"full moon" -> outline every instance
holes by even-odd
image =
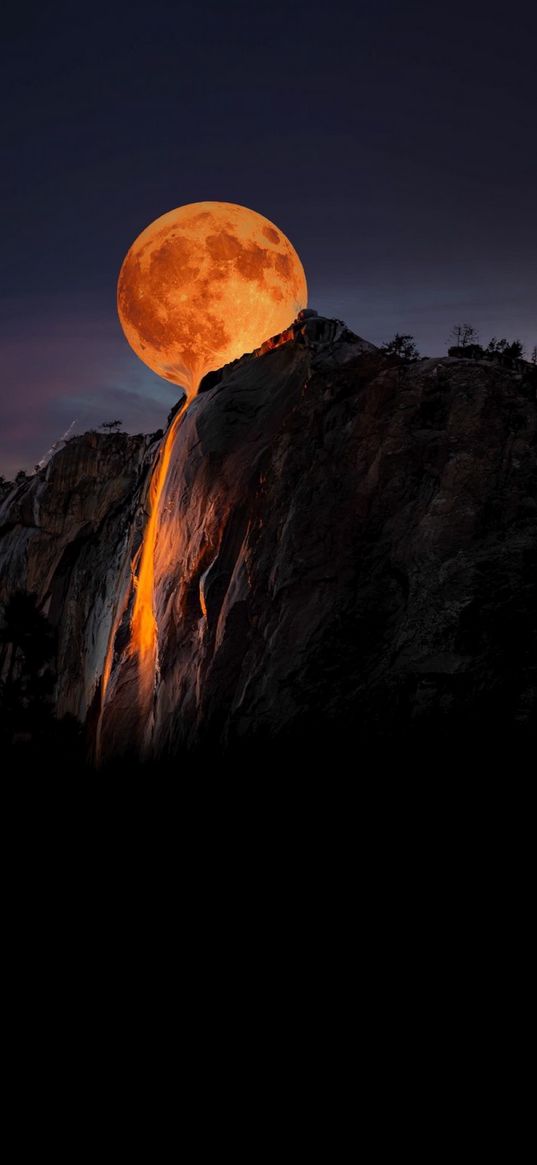
[[[121,266],[117,289],[118,315],[127,340],[140,359],[161,377],[184,387],[190,397],[195,393],[205,372],[215,369],[260,346],[263,341],[288,327],[301,309],[307,307],[307,286],[303,266],[292,244],[277,226],[260,214],[244,206],[226,202],[198,202],[175,208],[149,224],[132,244]]]

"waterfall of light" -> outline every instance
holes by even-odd
[[[116,635],[127,605],[132,584],[134,588],[134,598],[130,624],[130,636],[127,654],[135,660],[137,677],[139,714],[149,718],[158,660],[158,632],[154,609],[154,556],[158,529],[160,501],[164,490],[176,435],[199,385],[199,379],[194,388],[189,388],[186,397],[179,407],[162,442],[152,472],[147,495],[148,520],[144,531],[143,540],[131,564],[129,583],[120,597],[110,632],[101,683],[101,710],[97,726],[96,741],[96,759],[101,760],[102,724],[107,692],[112,671]]]
[[[157,628],[154,610],[154,554],[158,526],[159,506],[166,480],[175,437],[191,400],[196,393],[191,393],[180,406],[163,441],[149,487],[149,516],[140,553],[138,573],[135,582],[135,598],[131,622],[131,635],[129,652],[138,656],[140,696],[148,695],[153,688],[157,656]]]

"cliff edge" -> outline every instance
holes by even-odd
[[[70,441],[41,473],[6,498],[0,512],[0,565],[4,598],[17,586],[38,592],[41,608],[58,629],[57,709],[85,720],[90,738],[98,722],[103,759],[131,753],[157,759],[208,749],[214,754],[310,741],[329,752],[335,738],[358,745],[436,741],[534,739],[537,704],[536,653],[537,627],[536,373],[529,365],[513,372],[484,361],[437,357],[404,364],[389,358],[336,321],[308,315],[260,349],[207,376],[178,429],[160,509],[154,560],[158,654],[149,709],[140,717],[129,632],[134,589],[132,565],[147,521],[147,485],[159,444],[149,438],[89,436]],[[109,671],[105,695],[101,679],[109,650]]]

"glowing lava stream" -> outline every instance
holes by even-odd
[[[135,583],[136,590],[131,623],[131,636],[129,654],[138,656],[140,695],[149,695],[154,683],[158,644],[156,620],[154,610],[154,556],[158,522],[160,500],[166,483],[170,460],[177,431],[195,394],[196,390],[190,392],[180,406],[163,441],[156,466],[153,471],[149,489],[149,517],[143,538],[139,570]]]
[[[131,564],[131,577],[134,581],[135,595],[131,620],[131,638],[129,646],[129,655],[138,657],[138,677],[139,695],[141,699],[148,698],[153,688],[157,655],[157,626],[154,611],[154,556],[160,500],[165,485],[175,437],[180,424],[184,418],[188,406],[196,394],[198,384],[181,403],[160,447],[149,485],[148,498],[149,517],[143,536],[142,544]],[[101,754],[101,730],[107,690],[112,669],[116,634],[127,602],[130,586],[127,586],[123,602],[119,604],[110,632],[101,683],[101,712],[98,720],[96,753],[99,759]],[[140,564],[137,577],[135,573],[138,559]]]
[[[177,431],[186,414],[188,407],[196,395],[200,382],[199,378],[189,390],[185,388],[186,396],[178,410],[163,441],[151,479],[148,498],[149,519],[144,533],[139,568],[135,583],[135,597],[131,621],[131,635],[129,647],[129,654],[138,658],[138,685],[140,702],[145,705],[150,699],[154,686],[158,653],[158,629],[154,610],[155,548],[158,525],[160,500],[166,484],[170,461]],[[290,327],[266,341],[252,355],[260,355],[293,339],[294,329]],[[112,662],[114,634],[103,677],[103,705]],[[133,577],[135,573],[136,558],[132,565]],[[202,611],[205,604],[201,597]]]
[[[195,397],[201,381],[199,378],[189,389],[184,389],[186,395],[179,407],[161,444],[149,485],[148,498],[149,517],[143,536],[142,544],[131,564],[131,577],[134,581],[135,595],[130,623],[131,631],[128,654],[138,658],[138,685],[140,702],[145,704],[153,690],[157,663],[158,629],[154,610],[155,550],[158,525],[160,501],[167,479],[169,466],[176,435],[190,404]],[[98,728],[98,753],[100,750],[100,736],[101,722],[113,661],[115,638],[128,598],[128,587],[123,602],[119,607],[111,628],[101,683],[101,715]],[[294,330],[291,326],[265,341],[251,353],[256,357],[293,339]],[[207,616],[202,592],[200,598],[203,614]]]
[[[131,573],[111,627],[101,681],[101,699],[96,738],[96,755],[99,764],[101,760],[102,725],[107,691],[112,670],[116,635],[127,605],[132,584],[134,584],[135,594],[130,624],[131,634],[127,654],[137,659],[137,667],[139,710],[142,714],[148,711],[153,697],[158,658],[158,630],[154,607],[155,551],[161,499],[167,480],[170,462],[177,432],[198,390],[202,378],[198,377],[192,386],[184,389],[186,395],[179,407],[161,444],[151,476],[147,499],[148,519],[141,546],[131,563]],[[267,340],[250,354],[257,357],[292,340],[296,334],[292,325]],[[147,743],[147,728],[151,733],[151,719],[148,715],[144,734]],[[207,614],[202,590],[200,599],[203,615]]]

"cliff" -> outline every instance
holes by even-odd
[[[127,754],[159,758],[206,750],[255,755],[305,741],[326,760],[338,742],[375,746],[451,742],[529,740],[534,734],[536,703],[536,374],[529,365],[512,372],[490,363],[440,357],[401,365],[348,331],[341,322],[312,316],[301,320],[261,349],[206,377],[177,429],[159,513],[154,559],[154,603],[159,649],[148,687],[141,683],[141,656],[133,649],[131,628],[137,555],[147,518],[147,484],[159,445],[150,438],[90,435],[70,441],[43,472],[11,493],[0,510],[0,564],[4,598],[15,586],[37,591],[42,609],[58,629],[57,709],[84,720],[104,759]]]
[[[128,550],[141,539],[143,523],[142,500],[149,470],[158,447],[158,438],[94,432],[71,438],[40,472],[14,487],[4,496],[0,511],[0,602],[4,603],[17,588],[38,594],[39,607],[57,631],[55,703],[59,717],[69,713],[84,722],[99,686],[116,603],[116,595],[128,563]]]

